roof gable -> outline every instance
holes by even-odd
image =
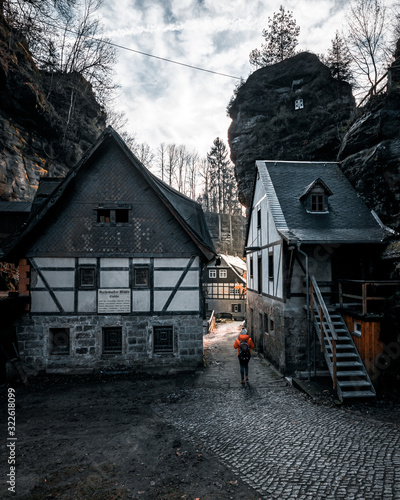
[[[256,161],[257,168],[269,203],[270,210],[279,233],[290,242],[317,243],[374,243],[381,242],[385,235],[383,230],[342,172],[337,163],[329,162],[308,162],[264,161]],[[325,213],[309,213],[305,208],[302,200],[317,184],[321,184],[329,197],[329,210]]]
[[[34,252],[40,252],[47,245],[52,253],[77,252],[90,254],[94,252],[101,254],[102,250],[121,254],[136,253],[172,253],[188,251],[188,242],[198,248],[208,260],[214,255],[213,244],[200,205],[166,185],[147,170],[132,153],[114,130],[109,126],[78,164],[67,175],[30,217],[24,229],[4,251],[9,255],[22,245]],[[128,205],[132,213],[132,224],[126,227],[123,225],[114,233],[112,242],[108,228],[93,224],[96,209],[104,206],[117,208],[119,204]],[[43,236],[35,236],[39,227]]]

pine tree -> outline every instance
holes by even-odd
[[[296,21],[293,17],[293,12],[289,11],[286,12],[284,7],[281,5],[279,11],[274,13],[272,18],[268,17],[268,28],[263,30],[262,34],[267,44],[262,44],[261,50],[255,49],[250,53],[249,58],[251,64],[257,67],[262,67],[277,63],[295,55],[295,50],[298,43],[298,39],[301,28],[296,25]]]
[[[228,157],[228,151],[223,141],[218,136],[214,141],[211,150],[207,155],[207,159],[209,167],[208,192],[208,201],[210,209],[215,212],[224,213],[233,213],[237,205],[237,189],[233,171],[233,166]]]
[[[332,41],[332,47],[328,50],[328,54],[324,62],[331,72],[332,77],[340,81],[345,81],[350,82],[354,79],[350,67],[352,60],[351,56],[347,47],[344,41],[340,36],[338,31],[337,31],[333,40]]]

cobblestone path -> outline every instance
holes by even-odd
[[[206,335],[205,342],[208,364],[203,374],[198,376],[193,387],[179,389],[172,393],[165,404],[159,404],[156,409],[188,439],[202,446],[238,475],[264,499],[284,500],[319,499],[364,499],[385,500],[400,499],[400,429],[398,424],[378,421],[368,416],[330,407],[315,405],[286,383],[262,357],[255,357],[250,362],[250,383],[241,387],[237,357],[232,347],[239,328],[239,323],[232,323],[213,334]]]

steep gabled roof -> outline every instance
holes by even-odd
[[[111,127],[107,127],[97,140],[77,164],[61,181],[58,185],[52,183],[53,188],[45,192],[47,196],[42,203],[34,204],[35,208],[21,230],[8,245],[3,248],[3,257],[12,257],[12,253],[22,245],[26,239],[33,231],[55,208],[64,195],[69,185],[102,147],[113,141],[122,149],[133,165],[147,181],[164,204],[209,261],[216,254],[201,206],[196,202],[167,185],[146,169],[143,165],[130,150],[122,139]]]
[[[348,243],[375,243],[382,242],[386,235],[384,230],[351,185],[340,169],[338,163],[310,162],[267,161],[257,161],[256,164],[277,230],[289,243],[329,243],[333,244]],[[301,199],[304,195],[318,181],[329,189],[329,211],[325,213],[310,213],[306,211]]]

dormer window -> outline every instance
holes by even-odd
[[[323,179],[318,178],[305,188],[305,189],[300,197],[304,204],[305,208],[308,213],[312,213],[325,214],[329,212],[328,197],[332,195],[332,192],[322,180]]]
[[[324,196],[323,194],[315,193],[310,194],[311,210],[313,212],[325,212]]]

